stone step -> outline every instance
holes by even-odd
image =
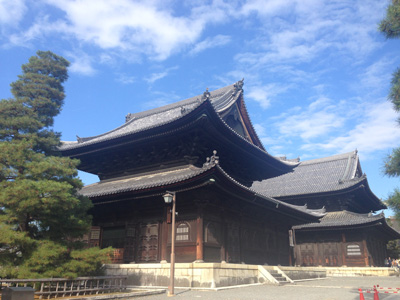
[[[290,281],[287,281],[286,277],[285,277],[280,273],[276,270],[267,268],[266,269],[276,280],[277,282],[278,280],[279,285],[290,283]]]

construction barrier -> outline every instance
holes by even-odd
[[[400,288],[382,287],[381,287],[378,285],[377,285],[372,288],[374,289],[368,289],[363,291],[361,288],[358,289],[360,298],[358,299],[363,300],[365,300],[363,292],[364,293],[373,293],[374,295],[374,300],[379,300],[379,293],[384,294],[400,294]]]

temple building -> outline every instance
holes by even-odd
[[[80,170],[98,175],[100,181],[84,187],[80,192],[92,200],[93,227],[88,241],[90,245],[104,247],[113,246],[116,250],[115,263],[169,262],[171,242],[171,208],[164,203],[162,195],[169,190],[176,193],[177,212],[176,239],[176,262],[217,262],[278,265],[383,265],[387,240],[400,238],[400,234],[387,225],[383,216],[370,213],[386,208],[368,187],[367,178],[362,174],[357,152],[304,162],[275,157],[266,151],[256,133],[245,106],[242,80],[232,85],[156,109],[127,115],[124,125],[94,137],[80,138],[73,142],[64,142],[60,148],[63,155],[81,160]]]
[[[276,199],[295,205],[301,205],[313,209],[322,207],[326,208],[326,215],[318,222],[293,226],[296,243],[295,250],[296,264],[306,266],[382,266],[386,255],[386,245],[388,240],[399,239],[399,233],[388,225],[383,214],[376,215],[372,213],[387,208],[370,190],[366,176],[362,171],[357,151],[328,157],[301,162],[291,172],[266,180],[254,182],[251,188],[259,193],[266,193]]]

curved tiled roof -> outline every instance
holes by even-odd
[[[177,183],[181,183],[187,180],[192,179],[205,173],[213,168],[231,183],[252,194],[258,197],[261,201],[265,201],[273,204],[276,208],[280,207],[284,207],[290,211],[296,211],[302,214],[318,218],[324,215],[324,210],[310,210],[303,206],[298,206],[286,203],[254,191],[241,184],[231,177],[217,164],[208,163],[201,168],[189,165],[178,168],[167,169],[151,172],[101,181],[84,187],[80,190],[80,194],[92,198],[100,197],[129,192],[136,192],[150,188],[163,187]]]
[[[154,172],[150,172],[143,174],[139,174],[132,176],[121,177],[108,180],[101,181],[84,187],[80,190],[80,194],[89,197],[97,197],[141,190],[171,184],[189,179],[199,175],[210,169],[212,167],[204,168],[198,168],[192,165],[189,165],[178,168],[166,169]]]
[[[166,124],[170,123],[180,118],[194,110],[205,101],[210,101],[217,113],[221,113],[231,107],[238,99],[242,94],[242,90],[243,80],[236,83],[210,92],[207,91],[202,95],[197,96],[168,105],[142,112],[126,115],[126,123],[119,127],[106,133],[91,137],[81,138],[78,137],[78,141],[71,142],[67,141],[62,143],[60,147],[60,151],[78,148],[84,146],[118,138],[124,136],[136,133]]]
[[[348,226],[364,225],[375,222],[380,221],[386,221],[383,213],[376,215],[371,214],[373,213],[365,214],[360,214],[344,210],[345,211],[332,212],[328,212],[325,216],[321,218],[319,223],[312,223],[294,226],[293,229],[317,228],[339,227]]]
[[[298,230],[324,230],[344,228],[352,229],[365,226],[371,226],[378,225],[382,226],[383,231],[390,236],[390,239],[400,239],[400,233],[392,227],[387,224],[384,214],[382,213],[375,215],[371,213],[367,214],[360,214],[347,211],[340,211],[336,212],[330,212],[326,214],[323,218],[321,218],[319,223],[312,223],[301,225],[293,226],[293,229]]]
[[[291,172],[272,178],[261,181],[253,182],[252,189],[262,192],[272,197],[279,197],[312,194],[342,190],[353,186],[365,180],[366,176],[361,174],[357,151],[347,153],[324,158],[300,162]]]

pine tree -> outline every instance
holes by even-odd
[[[78,246],[77,240],[89,229],[91,220],[87,212],[91,205],[90,200],[78,194],[78,190],[82,187],[82,182],[77,176],[78,161],[58,155],[57,148],[60,144],[60,134],[51,129],[55,118],[61,111],[65,97],[63,84],[68,78],[67,68],[70,64],[67,60],[50,52],[37,51],[37,56],[31,57],[28,63],[22,66],[22,73],[17,81],[11,84],[11,90],[14,98],[0,101],[0,267],[0,276],[17,277],[41,277],[66,275],[72,277],[85,274],[76,274],[71,268],[72,250]],[[104,251],[98,254],[98,259],[105,259]],[[85,252],[97,252],[97,248]],[[87,270],[93,276],[93,270]],[[98,265],[93,260],[93,265]]]
[[[386,11],[386,17],[379,23],[379,30],[389,39],[400,38],[400,0],[392,0]],[[400,147],[392,150],[392,152],[386,159],[384,167],[385,174],[389,176],[400,176]],[[400,110],[400,67],[392,74],[391,87],[388,98],[392,103],[394,108],[398,113]],[[395,190],[389,197],[386,203],[396,214],[400,220],[400,199],[398,190]],[[398,120],[400,124],[400,117]]]

